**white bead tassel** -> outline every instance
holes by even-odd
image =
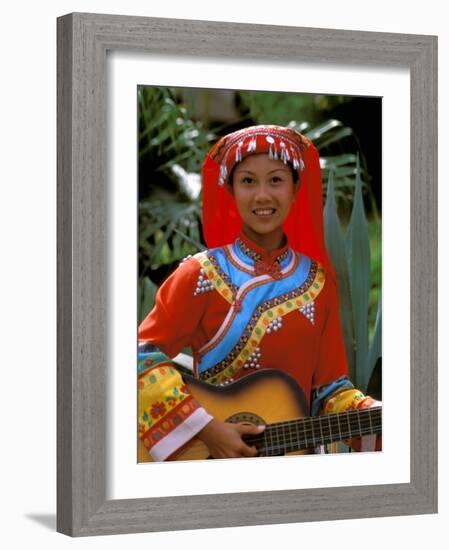
[[[272,147],[274,143],[274,139],[272,136],[268,135],[266,137],[266,141],[270,144],[269,146],[269,150],[268,155],[269,159],[274,159],[274,155]]]
[[[235,152],[235,162],[241,162],[242,158],[242,151],[243,141],[239,141],[238,145]]]
[[[256,150],[256,136],[253,136],[250,140],[247,148],[247,152],[251,152],[255,150]]]
[[[225,181],[227,177],[227,168],[225,164],[223,162],[220,167],[220,171],[219,182],[218,180],[219,185],[224,185]]]
[[[280,143],[281,151],[280,158],[283,163],[286,164],[288,159],[288,153],[286,148],[286,144],[282,141]]]

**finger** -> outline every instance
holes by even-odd
[[[250,447],[246,445],[244,445],[241,450],[242,456],[245,457],[253,457],[257,456],[258,452],[256,447]]]
[[[261,433],[265,429],[265,425],[254,425],[242,424],[240,425],[239,426],[239,430],[241,434],[256,434]]]

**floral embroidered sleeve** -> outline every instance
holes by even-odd
[[[354,387],[347,376],[343,376],[330,384],[317,389],[313,392],[312,403],[312,415],[336,413],[340,413],[351,410],[380,406],[381,402],[374,400],[371,396],[366,396],[359,390]],[[373,436],[369,435],[361,438],[355,438],[344,442],[355,451],[380,451],[382,447],[381,433]]]
[[[359,409],[377,406],[381,404],[354,387],[347,374],[347,361],[343,343],[343,335],[340,322],[338,298],[336,286],[332,281],[328,281],[328,313],[321,340],[319,363],[314,378],[312,396],[311,414],[314,415],[344,412],[351,409]],[[381,435],[376,436],[366,436],[345,441],[351,448],[358,451],[365,450],[381,450]]]
[[[213,419],[189,392],[179,372],[170,358],[175,356],[187,345],[201,317],[206,298],[200,295],[193,305],[192,298],[198,276],[199,266],[195,260],[190,260],[181,265],[165,282],[157,293],[155,306],[139,327],[138,375],[139,429],[140,438],[154,460],[161,461],[170,458]]]

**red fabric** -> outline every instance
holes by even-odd
[[[261,355],[261,368],[273,368],[282,370],[292,375],[303,390],[305,397],[310,403],[311,388],[330,383],[341,376],[347,374],[347,365],[339,314],[337,291],[334,282],[328,278],[323,289],[315,301],[315,326],[297,309],[283,317],[282,328],[278,331],[265,335],[260,345]],[[201,264],[192,258],[183,263],[161,286],[157,294],[156,305],[139,327],[139,340],[150,341],[172,358],[189,345],[192,349],[195,361],[198,351],[214,336],[229,310],[229,304],[216,290],[193,296]],[[237,379],[255,371],[242,368],[234,378]]]
[[[275,136],[278,144],[284,138],[295,144],[294,150],[304,163],[304,169],[297,168],[300,185],[297,197],[284,224],[284,231],[288,237],[290,247],[320,262],[326,269],[331,277],[336,278],[325,246],[323,222],[322,187],[319,154],[312,142],[294,130],[272,125],[259,125],[243,129],[223,137],[214,145],[207,155],[202,167],[203,197],[203,227],[205,240],[209,248],[217,247],[234,242],[241,229],[241,220],[234,199],[228,191],[226,184],[220,185],[220,166],[224,164],[229,174],[236,162],[236,150],[239,141],[243,140],[245,145],[241,148],[241,160],[252,154],[268,152],[270,145],[265,136]],[[253,136],[256,136],[256,149],[248,152],[247,145]]]

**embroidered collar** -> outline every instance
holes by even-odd
[[[236,241],[236,245],[240,250],[248,259],[253,261],[256,275],[268,274],[277,279],[281,277],[281,263],[289,254],[290,248],[289,250],[287,239],[285,245],[271,252],[269,252],[257,245],[242,233],[241,231]]]

